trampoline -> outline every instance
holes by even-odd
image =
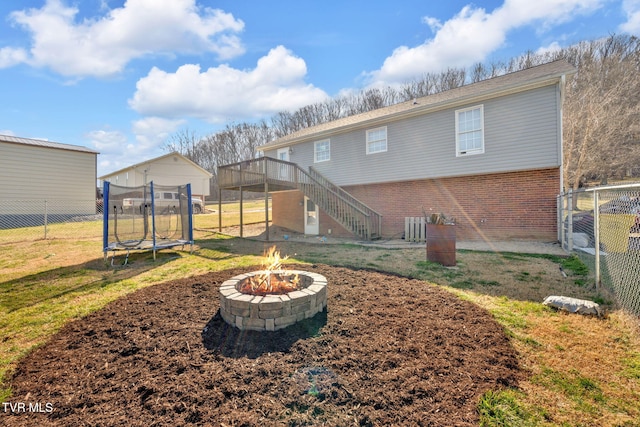
[[[158,250],[180,246],[189,245],[191,253],[193,248],[193,210],[190,183],[183,186],[164,186],[156,185],[152,182],[148,185],[136,187],[123,187],[105,181],[103,191],[104,204],[103,215],[103,251],[106,262],[111,251],[113,255],[111,262],[113,266],[116,251],[126,251],[125,264],[127,264],[130,251],[134,250],[145,251],[152,251],[154,260]]]

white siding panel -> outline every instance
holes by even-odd
[[[95,200],[96,174],[96,154],[82,152],[0,142],[0,175],[2,182],[0,186],[0,199],[8,199]]]
[[[169,156],[164,156],[144,162],[113,174],[104,176],[103,179],[117,185],[128,187],[142,186],[151,182],[158,185],[178,186],[191,183],[192,195],[208,196],[210,193],[210,176],[196,168],[190,163],[186,162],[179,156],[171,155]]]

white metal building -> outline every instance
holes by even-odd
[[[204,198],[210,194],[210,180],[213,175],[209,172],[176,151],[162,156],[129,166],[125,168],[99,177],[100,181],[106,181],[120,186],[133,187],[144,185],[152,181],[158,185],[184,185],[190,182],[192,195]]]
[[[95,214],[97,159],[98,152],[85,147],[42,140],[0,135],[0,200],[5,201],[4,213],[9,206],[20,207],[20,203],[8,203],[12,201],[28,201],[41,200],[82,202],[63,204],[75,214]]]

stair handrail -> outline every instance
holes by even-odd
[[[382,215],[361,201],[357,199],[349,193],[340,187],[335,184],[323,175],[316,169],[309,165],[309,169],[312,175],[314,175],[313,178],[320,182],[321,185],[328,187],[342,197],[353,204],[359,205],[361,210],[367,211],[375,216],[381,217]]]
[[[292,183],[308,197],[312,194],[305,188],[305,184],[310,184],[325,191],[329,195],[346,204],[356,212],[364,217],[366,228],[366,237],[371,238],[371,223],[374,219],[379,236],[381,229],[381,215],[377,212],[338,186],[312,167],[309,167],[309,172],[305,171],[296,163],[269,157],[260,157],[230,164],[219,167],[219,177],[219,185],[223,187],[229,184],[226,179],[231,172],[231,181],[236,185],[245,185],[243,175],[255,176],[262,174],[265,180],[280,180]],[[267,166],[271,163],[279,164],[288,167],[284,172],[276,168]],[[324,206],[316,200],[331,217],[337,218],[332,215],[328,206]],[[233,178],[234,172],[239,174],[239,182]],[[251,180],[252,185],[257,181]],[[353,230],[356,234],[360,234]]]

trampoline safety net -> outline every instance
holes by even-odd
[[[164,186],[156,185],[152,182],[148,185],[136,187],[125,187],[105,182],[103,192],[104,201],[103,238],[103,249],[106,258],[108,251],[129,250],[153,250],[155,260],[156,250],[178,246],[193,245],[193,226],[192,219],[193,211],[190,184],[182,186]]]

